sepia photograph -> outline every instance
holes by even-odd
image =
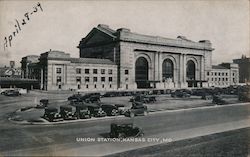
[[[0,0],[0,157],[15,156],[32,157],[36,156],[47,157],[53,156],[114,157],[250,157],[250,0],[244,0],[92,0]]]

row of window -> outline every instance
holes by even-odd
[[[56,82],[58,82],[56,83],[62,82],[62,77],[61,76],[57,76]],[[82,82],[82,78],[79,76],[77,77],[76,78],[76,82],[82,83],[80,82]],[[90,82],[90,77],[84,77],[85,82]],[[98,82],[98,77],[93,77],[93,82]],[[105,82],[106,78],[104,77],[99,78],[101,79],[101,82]],[[112,77],[108,77],[108,81],[111,82],[113,81],[113,78]]]
[[[81,82],[82,78],[79,76],[76,77],[76,82],[82,83]],[[85,82],[90,82],[90,77],[84,77]],[[93,77],[93,82],[98,82],[98,77]],[[101,82],[105,82],[106,78],[107,77],[101,77],[100,80],[101,78]],[[108,77],[108,81],[111,82],[113,81],[113,77]]]
[[[217,76],[218,73],[218,76],[228,76],[228,73],[220,72],[207,72],[208,77],[211,73],[211,76],[214,76],[212,75]],[[234,73],[233,74],[234,76]]]
[[[76,68],[76,74],[81,74],[82,73],[82,69],[80,68]],[[90,74],[90,69],[84,69],[84,73],[86,74]],[[100,73],[103,74],[107,73],[106,72],[106,69],[101,69]],[[93,69],[93,74],[98,74],[98,69]],[[108,69],[108,74],[112,74],[113,72],[113,70],[112,69]]]
[[[80,68],[76,68],[76,74],[81,74],[82,73],[82,69]],[[57,74],[61,74],[62,72],[62,68],[56,68],[56,72]],[[90,69],[84,69],[84,73],[86,74],[90,74]],[[93,69],[93,74],[98,74],[98,69]],[[101,72],[99,73],[104,74],[106,73],[106,69],[101,69]],[[113,72],[113,70],[112,69],[108,69],[108,74],[112,74]],[[126,76],[127,75],[129,74],[129,70],[125,70],[124,72]]]
[[[84,88],[87,88],[88,90],[89,86],[88,84],[84,86],[86,87]],[[78,89],[82,89],[80,88],[83,86],[79,85],[77,87]],[[102,88],[105,88],[105,86],[106,85],[102,84]],[[94,88],[97,88],[97,85],[95,83]],[[109,88],[112,88],[112,85],[110,83]]]
[[[211,82],[212,81],[228,81],[228,78],[211,78]],[[210,79],[210,78],[208,78],[208,82]]]

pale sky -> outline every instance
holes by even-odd
[[[203,1],[195,0],[184,1],[180,0],[162,1],[106,1],[57,1],[35,1],[31,0],[27,1],[4,1],[0,0],[0,66],[9,65],[9,60],[15,60],[19,67],[21,58],[27,55],[37,55],[50,50],[60,50],[71,54],[71,57],[79,57],[79,50],[76,48],[80,40],[88,34],[92,28],[100,24],[106,24],[115,30],[122,27],[128,28],[133,32],[149,35],[160,36],[170,38],[175,38],[180,35],[186,36],[189,39],[194,41],[205,40],[210,40],[214,49],[212,54],[213,64],[217,64],[223,62],[232,62],[232,58],[240,58],[242,54],[250,56],[250,32],[249,28],[250,24],[250,6],[248,0],[220,0],[216,1],[202,0]],[[12,40],[12,46],[4,50],[4,38],[10,36],[15,29],[16,19],[21,22],[26,12],[32,12],[34,7],[39,2],[41,4],[43,11],[39,10],[30,16],[30,20],[25,25],[21,26],[21,30]]]

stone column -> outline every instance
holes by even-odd
[[[41,68],[40,73],[41,71],[40,80],[40,89],[43,89],[43,68]]]
[[[204,64],[205,60],[204,62],[204,56],[201,56],[201,62],[200,69],[201,67],[200,76],[200,80],[205,80],[205,70],[204,72],[205,68],[204,70]]]
[[[183,81],[183,56],[184,55],[180,54],[179,59],[179,72],[178,70],[179,74],[179,79],[178,83],[179,83],[178,87],[182,87]]]
[[[183,54],[183,82],[186,83],[186,54]]]
[[[159,62],[158,57],[159,53],[158,52],[154,52],[155,56],[154,54],[154,79],[155,81],[158,80],[158,73],[159,71],[158,66]]]
[[[158,59],[159,63],[158,66],[159,68],[158,67],[159,71],[158,76],[160,82],[162,82],[162,52],[159,52]]]

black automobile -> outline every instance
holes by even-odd
[[[147,103],[156,102],[156,96],[152,95],[144,95],[141,94],[133,96],[130,100],[130,102],[140,102]]]
[[[76,117],[73,112],[73,107],[69,105],[63,105],[61,106],[60,107],[60,113],[63,119],[66,120],[72,120],[76,119]]]
[[[82,95],[78,93],[79,94],[75,94],[69,97],[68,98],[69,101],[81,101],[81,100],[83,96]]]
[[[82,100],[88,103],[95,103],[100,102],[100,96],[98,95],[91,95],[87,97],[88,98],[83,97]]]
[[[246,86],[239,87],[238,97],[239,101],[246,102],[250,102],[250,85],[244,85]]]
[[[91,114],[89,110],[87,105],[86,104],[82,102],[77,102],[79,103],[74,104],[74,106],[76,109],[75,113],[74,115],[79,119],[84,119],[91,118]]]
[[[219,105],[224,105],[228,103],[219,95],[213,95],[213,98],[212,103]]]
[[[43,118],[51,122],[53,122],[62,121],[63,119],[61,115],[60,114],[59,112],[58,114],[58,109],[54,107],[47,107],[46,109],[45,107],[45,111],[43,117]]]
[[[120,115],[124,115],[127,110],[128,109],[126,109],[124,104],[115,104],[115,105],[117,108],[118,112]]]
[[[90,112],[91,116],[96,117],[105,117],[107,114],[102,110],[101,106],[100,106],[97,104],[87,104],[88,109]]]
[[[143,103],[139,102],[134,102],[133,101],[132,106],[129,110],[126,111],[124,115],[129,117],[133,117],[138,115],[142,115],[144,116],[148,115],[148,111],[147,106],[143,105]]]
[[[209,100],[213,99],[213,96],[210,94],[206,92],[203,92],[201,98],[201,99],[205,100]]]
[[[179,89],[181,90],[177,90],[171,93],[171,97],[178,97],[183,98],[190,97],[190,94],[185,90],[183,90]]]
[[[6,96],[18,96],[22,94],[18,91],[16,90],[7,90],[1,93],[2,94]]]
[[[102,110],[108,115],[106,116],[115,116],[119,115],[118,107],[116,105],[110,104],[103,104],[102,102],[101,106]]]
[[[49,101],[48,99],[41,99],[40,102],[41,103],[37,105],[36,108],[43,108],[48,107]]]
[[[141,128],[135,126],[131,123],[125,124],[118,124],[112,123],[110,127],[111,129],[110,128],[110,132],[109,134],[111,138],[119,138],[136,137],[140,137],[144,135],[144,134]]]

